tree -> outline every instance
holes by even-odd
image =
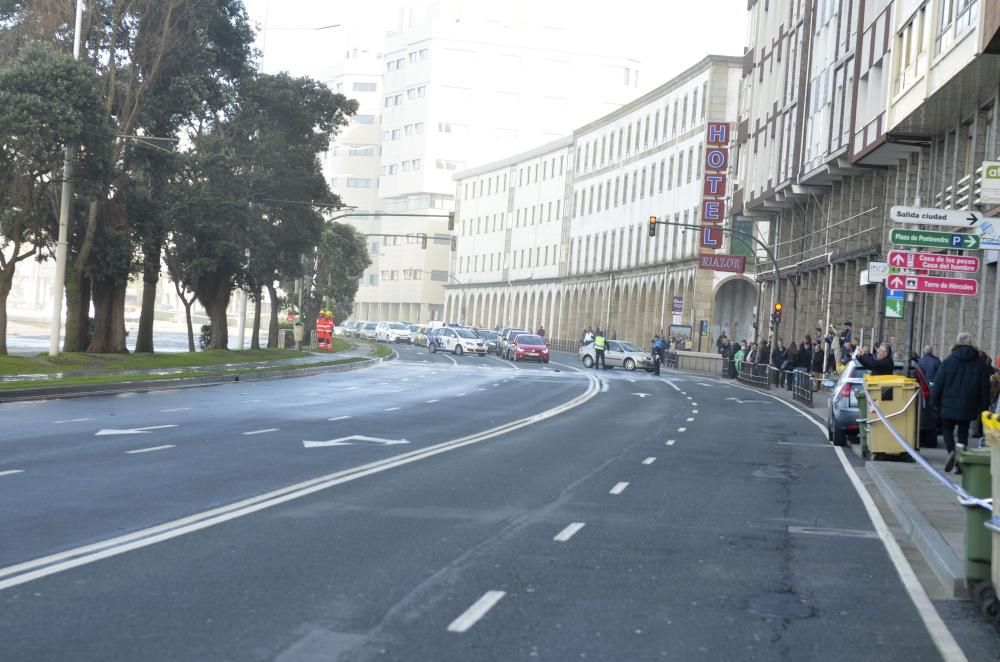
[[[335,320],[344,320],[353,312],[353,304],[364,270],[371,265],[365,237],[349,224],[330,223],[324,226],[321,241],[308,261],[307,282],[301,315],[307,329],[313,328],[319,309],[328,308],[333,310]]]
[[[58,214],[58,195],[66,143],[79,147],[71,152],[82,176],[92,176],[105,165],[108,145],[107,125],[98,96],[96,74],[90,67],[46,44],[34,42],[27,44],[0,68],[0,354],[6,354],[7,302],[17,264],[32,256],[42,257],[41,251],[51,239],[50,231]]]

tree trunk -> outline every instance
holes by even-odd
[[[94,282],[92,286],[95,311],[94,333],[86,352],[100,354],[127,353],[124,317],[124,311],[126,288],[126,284],[118,285],[107,283]]]
[[[253,323],[250,346],[250,350],[260,350],[260,345],[259,338],[261,322],[261,313],[262,291],[260,288],[256,288],[253,294],[254,306],[254,316]]]
[[[0,356],[6,356],[8,353],[6,341],[7,337],[7,301],[12,286],[13,270],[14,264],[12,263],[0,272]]]
[[[144,245],[144,270],[142,303],[135,349],[136,353],[154,353],[153,330],[155,311],[156,292],[159,276],[161,253],[159,245]]]
[[[191,308],[193,304],[193,299],[190,303],[182,297],[182,301],[185,305],[186,321],[188,338],[189,352],[196,352],[191,311]]]
[[[211,329],[211,341],[206,349],[228,349],[228,328],[227,309],[231,295],[231,279],[215,272],[202,278],[196,288],[196,296],[206,311],[210,319]]]
[[[268,283],[266,287],[268,291],[270,304],[269,331],[267,346],[269,348],[278,348],[278,337],[279,333],[278,326],[278,299],[276,289],[272,283]]]
[[[89,343],[90,320],[89,319],[91,292],[89,278],[73,269],[67,270],[65,287],[67,302],[66,320],[63,352],[83,352],[87,347]]]

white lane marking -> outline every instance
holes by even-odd
[[[466,393],[462,392],[464,393],[459,393],[454,397],[462,397],[466,395]]]
[[[483,388],[481,387],[476,390],[481,391],[485,391],[486,389],[487,388]]]
[[[693,399],[692,396],[686,396],[686,399],[691,400]]]
[[[675,444],[676,440],[672,439],[666,441],[666,445],[671,446]]]
[[[439,402],[439,400],[437,399],[434,399],[426,401],[427,404],[431,404]]]
[[[944,659],[956,662],[962,662],[967,660],[962,650],[934,607],[927,594],[877,508],[870,495],[847,460],[842,447],[835,447],[836,454],[847,476],[862,502],[866,511],[886,549],[902,582],[915,606],[924,624]],[[825,438],[827,434],[826,426],[794,405],[770,394],[760,393],[788,407],[816,426]],[[760,391],[733,383],[732,386],[756,393]]]
[[[0,476],[4,476],[17,474],[23,472],[23,470],[6,470],[4,471],[0,471]]]
[[[691,405],[697,407],[698,405],[698,403],[696,402],[692,402]]]
[[[356,390],[360,388],[357,386],[349,386],[351,387],[346,387],[343,389],[341,390],[347,391]]]
[[[648,457],[641,463],[644,465],[649,465],[653,464],[656,460],[656,458],[654,457]]]
[[[682,391],[681,390],[682,395],[687,395],[686,392]]]
[[[691,411],[692,414],[698,414],[699,412],[700,411],[696,409]]]
[[[494,387],[498,387],[499,385],[499,383],[495,383],[491,386]]]
[[[602,383],[601,392],[608,392],[609,390],[609,386],[610,382],[606,380],[601,380]]]
[[[688,417],[687,419],[686,417],[686,422],[693,422],[695,419],[692,417]]]
[[[619,482],[610,490],[610,494],[615,495],[621,494],[625,490],[629,484],[628,482]]]
[[[565,528],[554,537],[553,541],[564,542],[569,541],[577,532],[585,526],[585,523],[579,522],[574,522],[565,527]]]
[[[339,416],[326,419],[331,422],[349,419],[352,417],[349,415],[341,415],[343,416]]]
[[[400,381],[405,382],[406,382],[410,380],[409,378],[404,378]]]
[[[244,435],[255,435],[277,431],[280,429],[274,428],[267,428],[269,429],[264,429],[249,431],[242,433]]]
[[[488,591],[481,597],[461,615],[452,622],[447,628],[448,632],[464,633],[473,626],[494,606],[505,596],[505,591]]]
[[[189,407],[180,407],[176,408],[163,409],[159,411],[162,413],[171,413],[173,412],[188,411],[192,409]]]
[[[678,427],[678,432],[684,432],[686,431],[686,427],[680,427],[679,429]]]
[[[637,380],[630,378],[627,380],[631,383],[635,383],[635,381]]]
[[[61,424],[77,422],[84,422],[94,420],[90,418],[78,418],[76,419],[69,419],[54,421],[53,424]]]
[[[800,446],[809,447],[831,449],[836,448],[828,443],[819,443],[797,442],[778,441],[777,444],[781,445]]]
[[[388,408],[385,408],[384,411],[388,412],[400,410],[400,407],[392,407]]]
[[[670,381],[668,380],[663,380],[676,391],[681,392],[683,393],[679,387],[678,387]]]
[[[310,393],[306,393],[303,395],[308,397],[312,396],[317,396],[320,394],[316,392],[308,392]]]
[[[172,448],[176,447],[173,445],[162,445],[160,446],[152,447],[141,449],[126,451],[127,454],[136,454],[141,453],[152,452]]]
[[[250,400],[247,400],[242,403],[245,404],[258,403],[262,401],[259,399],[254,399]]]
[[[1,590],[102,560],[201,530],[347,483],[492,439],[548,419],[581,406],[596,396],[599,391],[599,382],[595,377],[580,369],[572,368],[587,377],[588,387],[583,393],[564,403],[539,413],[469,435],[304,481],[206,511],[137,531],[9,566],[0,568],[0,586]]]
[[[102,429],[95,433],[95,436],[122,435],[147,434],[152,430],[172,428],[178,427],[178,425],[172,424],[168,425],[151,426],[128,429]]]

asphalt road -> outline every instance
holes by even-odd
[[[917,610],[930,605],[912,596],[835,452],[816,425],[777,400],[697,376],[576,370],[571,356],[549,366],[514,364],[491,357],[453,357],[402,346],[399,360],[354,373],[121,396],[3,405],[0,449],[0,660],[774,660],[934,660],[952,653],[946,624]]]

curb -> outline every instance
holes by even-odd
[[[966,583],[964,563],[945,541],[941,535],[901,491],[896,484],[876,462],[865,462],[865,468],[895,516],[935,575],[953,598],[968,598]]]
[[[327,373],[348,372],[372,367],[380,363],[398,358],[398,354],[394,351],[389,356],[365,359],[349,363],[309,368],[297,368],[273,369],[259,372],[234,375],[211,375],[200,377],[123,382],[94,385],[40,387],[0,392],[0,404],[45,399],[59,399],[100,395],[113,395],[132,392],[141,392],[210,386],[247,381],[266,381],[280,379],[311,376]]]

